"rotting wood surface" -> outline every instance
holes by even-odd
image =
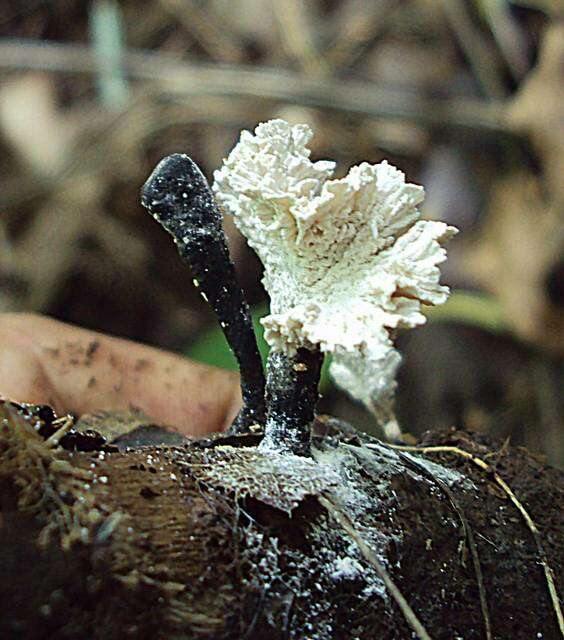
[[[429,434],[419,451],[395,449],[344,427],[332,419],[317,419],[313,459],[257,452],[260,435],[220,436],[194,442],[150,425],[120,424],[109,414],[76,423],[54,422],[48,411],[33,415],[7,403],[0,404],[0,495],[2,510],[0,533],[0,638],[268,638],[353,639],[455,638],[560,639],[558,594],[563,548],[561,509],[564,490],[563,475],[523,452],[458,431]]]

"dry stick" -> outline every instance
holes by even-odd
[[[229,30],[218,24],[217,15],[211,3],[202,4],[193,0],[159,0],[159,5],[176,19],[184,29],[193,36],[211,58],[220,61],[226,61],[241,60],[244,55],[244,48],[242,40],[238,42],[233,30]]]
[[[372,49],[385,32],[388,27],[396,18],[396,9],[403,9],[401,0],[392,0],[392,2],[384,3],[370,3],[361,13],[354,2],[342,3],[336,16],[337,23],[340,27],[337,34],[324,53],[324,57],[328,62],[333,74],[347,70],[353,66],[360,56],[368,48]]]
[[[327,510],[334,519],[351,537],[355,542],[365,559],[369,562],[385,585],[400,609],[409,625],[421,640],[432,640],[430,636],[403,595],[373,551],[358,532],[349,517],[330,500],[323,496],[319,496],[318,500]]]
[[[279,34],[283,45],[291,57],[295,59],[307,76],[326,76],[330,69],[327,65],[324,56],[317,50],[316,41],[308,5],[300,0],[288,0],[281,2],[274,0],[271,5],[279,27]]]
[[[441,488],[447,497],[461,522],[465,538],[468,542],[478,586],[481,610],[484,622],[485,631],[487,640],[492,640],[492,629],[482,571],[476,543],[473,532],[462,508],[456,500],[454,494],[445,482],[433,474],[420,463],[398,450],[400,456],[407,466],[411,466],[424,475]]]
[[[258,349],[248,306],[236,279],[234,266],[230,259],[225,237],[221,223],[222,217],[205,178],[195,163],[185,154],[175,154],[161,160],[145,184],[142,191],[142,203],[156,220],[172,235],[182,257],[189,263],[194,279],[194,284],[199,287],[203,298],[211,305],[218,318],[227,340],[239,363],[243,401],[243,407],[232,427],[232,432],[240,432],[257,423],[264,423],[265,415],[264,393],[265,381],[261,358]]]
[[[388,447],[399,450],[426,453],[453,453],[470,460],[477,466],[491,475],[497,483],[507,495],[524,519],[533,536],[541,562],[546,579],[550,597],[556,616],[561,634],[564,638],[564,619],[555,583],[553,569],[549,566],[539,530],[530,516],[509,486],[493,468],[485,462],[468,451],[452,446],[438,446],[422,447],[386,444]]]
[[[72,415],[68,415],[56,420],[52,424],[55,426],[62,423],[62,426],[57,429],[54,433],[45,440],[45,445],[48,447],[54,447],[58,446],[60,441],[68,432],[73,426],[75,421]]]
[[[465,53],[478,80],[490,98],[497,99],[505,98],[507,94],[503,85],[503,80],[494,63],[492,63],[492,55],[495,51],[474,27],[471,18],[468,13],[468,4],[463,0],[442,0],[443,10],[457,37],[458,42]]]
[[[274,100],[373,117],[387,117],[411,121],[431,126],[450,127],[510,134],[514,133],[505,115],[506,106],[504,102],[451,97],[443,101],[405,92],[380,88],[365,82],[309,78],[280,69],[239,66],[222,67],[184,62],[175,57],[162,54],[130,49],[123,57],[123,69],[128,77],[154,82],[164,91],[181,96],[216,96]],[[96,62],[90,49],[86,46],[25,40],[0,39],[0,69],[34,69],[65,73],[96,73]]]

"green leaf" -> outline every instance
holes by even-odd
[[[508,332],[510,329],[499,302],[495,297],[485,294],[460,291],[453,293],[444,305],[436,307],[425,307],[424,312],[429,321],[458,322],[476,326],[491,332]],[[237,363],[221,330],[217,327],[204,332],[187,349],[185,353],[188,357],[206,364],[233,371],[238,371]],[[268,305],[262,304],[251,308],[251,314],[259,350],[265,366],[270,346],[265,342],[263,328],[259,320],[269,312]],[[326,356],[321,373],[320,388],[321,393],[327,393],[334,387],[328,372],[331,358]]]
[[[424,307],[424,313],[429,321],[458,322],[478,327],[491,332],[498,333],[509,332],[510,328],[499,300],[495,297],[487,294],[462,291],[457,291],[451,295],[448,301],[443,305],[435,307]]]

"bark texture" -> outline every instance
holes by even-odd
[[[48,411],[33,411],[5,403],[0,404],[0,638],[191,638],[401,639],[412,638],[560,639],[558,593],[563,553],[561,510],[564,484],[562,474],[522,452],[457,431],[430,434],[416,451],[400,450],[358,434],[329,418],[318,418],[312,444],[313,458],[257,450],[262,434],[221,436],[195,442],[150,425],[117,422],[111,415],[84,418],[68,431],[69,424],[53,420]]]

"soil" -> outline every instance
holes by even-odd
[[[332,418],[317,417],[311,458],[257,450],[262,434],[220,435],[193,441],[154,425],[134,423],[105,414],[81,419],[62,437],[52,435],[64,424],[48,408],[0,404],[0,495],[2,510],[0,533],[0,638],[234,638],[383,639],[430,638],[559,639],[558,605],[548,587],[561,588],[563,545],[561,508],[564,491],[564,475],[523,451],[485,437],[454,430],[425,434],[416,450],[395,448],[360,434]]]

